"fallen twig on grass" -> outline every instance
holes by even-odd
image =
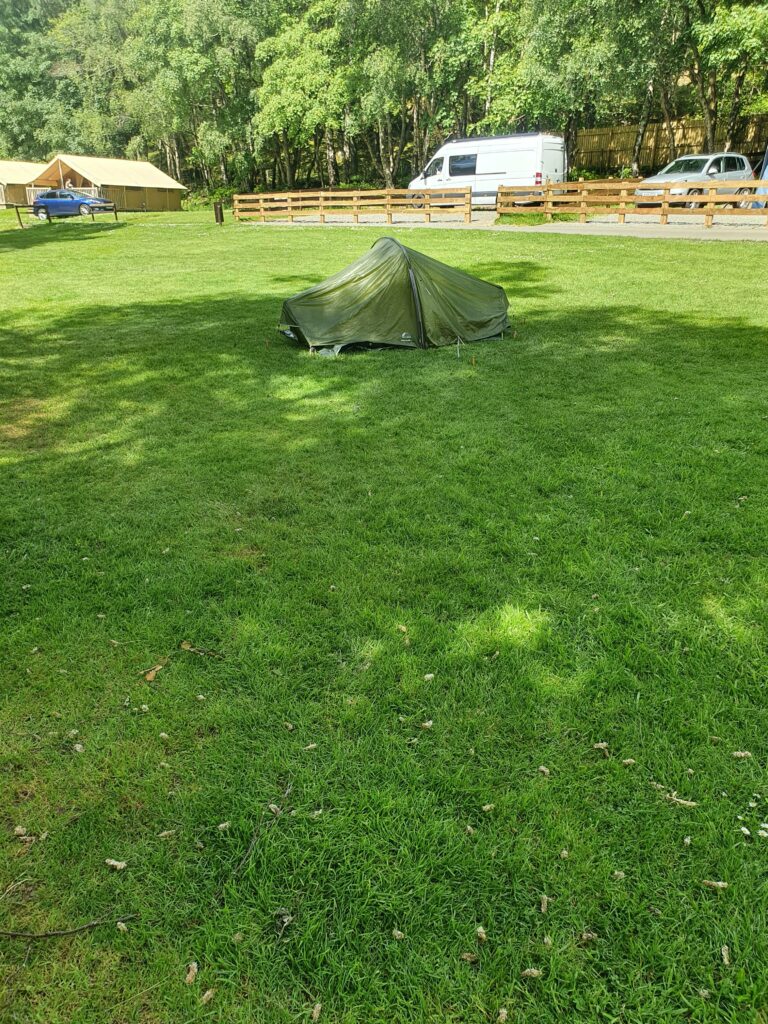
[[[112,924],[118,921],[124,921],[137,918],[137,913],[115,917],[101,918],[73,928],[34,933],[35,932],[21,932],[0,930],[0,937],[36,940],[70,935],[85,931],[106,924]]]
[[[268,828],[272,825],[281,817],[280,813],[275,813],[272,808],[278,806],[270,804],[268,808],[271,812],[272,816],[264,822],[264,812],[259,820],[253,833],[248,848],[232,873],[232,877],[237,876],[249,859],[263,828]],[[292,790],[292,783],[289,783],[281,796],[285,800],[290,794]]]

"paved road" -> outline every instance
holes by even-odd
[[[768,242],[768,224],[766,215],[731,217],[726,214],[715,215],[713,227],[707,228],[689,216],[670,216],[670,224],[662,225],[647,216],[628,216],[625,225],[618,224],[615,215],[595,216],[588,223],[568,222],[548,223],[537,225],[495,224],[496,213],[489,210],[473,211],[473,222],[467,226],[462,218],[451,214],[439,217],[428,225],[414,216],[394,216],[394,226],[439,229],[483,230],[532,233],[668,239]],[[306,216],[290,225],[288,221],[270,220],[269,223],[290,226],[321,226],[317,216]],[[384,226],[383,215],[360,215],[359,226]],[[354,226],[352,216],[335,216],[326,222],[325,227]]]

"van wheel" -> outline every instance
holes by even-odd
[[[413,208],[418,209],[422,209],[425,204],[425,198],[426,198],[424,194],[414,194],[411,198]]]
[[[737,203],[738,208],[747,209],[751,207],[752,203],[752,198],[739,200]],[[737,189],[737,195],[747,196],[751,197],[754,191],[747,187]]]

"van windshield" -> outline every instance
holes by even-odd
[[[443,163],[443,158],[441,157],[432,160],[428,165],[424,172],[424,176],[427,177],[438,174],[442,171]]]

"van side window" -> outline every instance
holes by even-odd
[[[424,172],[424,176],[427,177],[435,175],[441,172],[443,167],[443,157],[432,160],[429,164]]]
[[[463,154],[449,157],[449,173],[450,177],[475,175],[477,162],[477,154]]]

